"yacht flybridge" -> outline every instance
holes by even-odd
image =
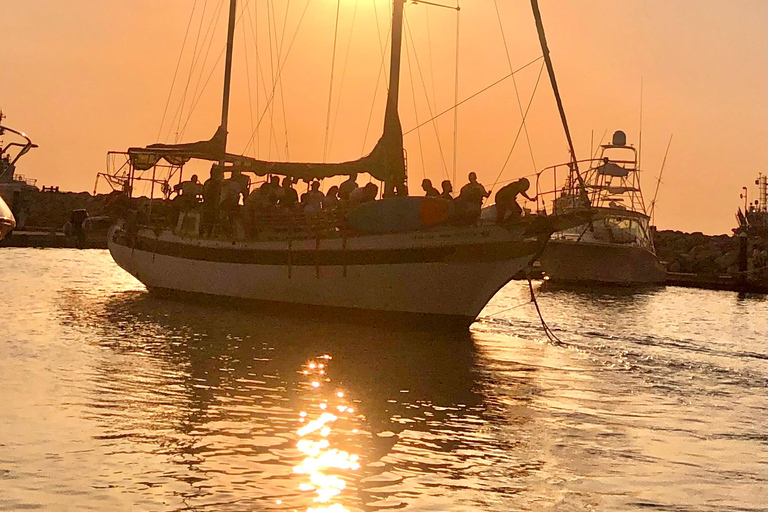
[[[210,140],[186,144],[157,144],[128,150],[128,171],[120,185],[129,192],[141,171],[179,168],[192,158],[214,162],[214,171],[315,180],[336,176],[367,173],[384,184],[384,198],[353,207],[313,212],[261,212],[250,230],[204,233],[199,212],[183,211],[175,224],[152,222],[152,216],[129,215],[112,228],[108,238],[109,251],[118,264],[152,290],[173,294],[223,297],[275,305],[321,307],[344,315],[362,313],[390,317],[399,322],[467,328],[498,290],[542,253],[550,234],[588,221],[589,208],[574,208],[559,214],[532,213],[504,223],[456,221],[450,199],[408,196],[403,139],[398,110],[402,24],[404,0],[393,0],[389,86],[382,135],[371,152],[359,160],[337,163],[270,162],[227,152],[226,145],[236,1],[230,4],[221,126]],[[531,1],[545,58],[564,122],[564,115],[556,86],[536,0]]]
[[[599,158],[586,162],[589,166],[584,175],[586,194],[580,196],[567,187],[554,202],[555,212],[565,212],[581,206],[585,200],[591,206],[593,213],[591,222],[555,233],[549,243],[541,258],[541,266],[549,278],[555,282],[613,284],[623,285],[664,283],[667,272],[656,256],[648,214],[640,186],[640,172],[637,148],[627,144],[625,132],[616,131],[610,144],[601,145]]]

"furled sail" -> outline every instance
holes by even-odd
[[[261,176],[273,174],[283,175],[307,181],[341,175],[368,173],[376,179],[387,182],[402,183],[405,179],[405,166],[402,139],[402,131],[399,120],[396,116],[387,120],[383,134],[369,155],[356,160],[337,163],[281,162],[260,160],[245,156],[225,153],[223,145],[223,132],[221,127],[210,140],[183,144],[153,144],[143,148],[129,148],[128,153],[133,167],[138,170],[147,170],[153,167],[162,159],[173,165],[182,165],[191,159],[196,159],[228,163],[227,170],[238,170]]]
[[[244,172],[248,172],[261,176],[272,174],[278,174],[308,181],[341,175],[349,175],[355,173],[367,173],[376,179],[386,182],[401,183],[405,181],[405,166],[402,139],[402,132],[399,121],[396,117],[393,122],[385,123],[384,133],[370,154],[359,159],[345,162],[335,163],[270,162],[249,157],[227,154],[224,161],[232,163],[234,167]]]

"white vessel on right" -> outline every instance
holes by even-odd
[[[610,144],[601,145],[599,158],[591,160],[589,169],[585,172],[583,193],[570,178],[554,204],[555,212],[560,213],[589,205],[593,208],[594,216],[590,223],[553,234],[540,260],[542,269],[551,281],[564,283],[624,285],[664,283],[667,271],[657,258],[652,237],[650,220],[641,191],[637,148],[627,144],[625,132],[615,131]]]

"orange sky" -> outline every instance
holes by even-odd
[[[578,156],[587,159],[591,140],[623,128],[632,144],[638,141],[641,78],[643,82],[643,185],[649,202],[669,136],[674,135],[656,210],[659,228],[710,233],[730,233],[742,186],[747,185],[754,196],[754,177],[768,169],[768,5],[762,0],[540,0],[546,30]],[[182,135],[184,142],[208,138],[219,124],[221,65],[213,65],[224,46],[226,7],[204,42],[207,26],[221,0],[135,0],[128,2],[37,0],[31,3],[1,0],[0,33],[5,44],[0,56],[0,104],[9,126],[25,131],[41,147],[20,160],[19,172],[38,179],[38,185],[57,185],[66,190],[92,190],[96,173],[105,169],[105,152],[156,142],[192,6],[196,10],[159,140],[172,140],[183,125],[197,84],[199,100]],[[242,16],[237,30],[229,150],[242,153],[271,91],[278,44],[284,64],[272,111],[268,111],[247,154],[276,159],[290,159],[323,161],[336,7],[334,0],[310,0],[290,53],[286,52],[307,1],[240,0]],[[385,82],[379,75],[383,41],[390,25],[388,0],[341,0],[331,110],[328,162],[356,158],[372,147],[381,130]],[[459,99],[465,98],[541,55],[528,0],[498,1],[510,58],[508,62],[493,0],[465,0],[460,15]],[[405,131],[453,104],[456,14],[453,10],[409,4],[401,81],[400,113]],[[472,169],[488,187],[498,176],[521,121],[513,84],[510,78],[459,108],[457,172],[461,184]],[[501,180],[529,174],[539,168],[568,160],[566,146],[545,72],[532,102],[527,124],[532,152],[521,135]],[[406,136],[412,193],[419,193],[418,183],[424,175],[436,182],[453,175],[453,113]],[[515,76],[523,109],[529,100],[541,66],[538,62]],[[207,60],[190,75],[192,51],[202,18],[201,56],[213,39]],[[175,115],[190,77],[181,123]],[[270,67],[270,29],[273,59]]]

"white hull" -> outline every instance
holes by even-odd
[[[16,226],[15,220],[11,211],[0,196],[0,240],[2,240],[8,232],[9,232]]]
[[[666,271],[653,252],[645,248],[631,245],[605,244],[554,239],[550,241],[540,259],[542,269],[553,282],[591,284],[621,285],[626,286],[637,284],[663,284],[666,279]]]
[[[386,312],[457,317],[470,324],[495,293],[530,262],[541,246],[541,241],[494,226],[485,228],[456,228],[414,233],[317,240],[230,243],[179,238],[167,232],[158,237],[146,230],[129,243],[113,229],[109,237],[109,250],[117,263],[151,289],[156,289],[276,303]]]

